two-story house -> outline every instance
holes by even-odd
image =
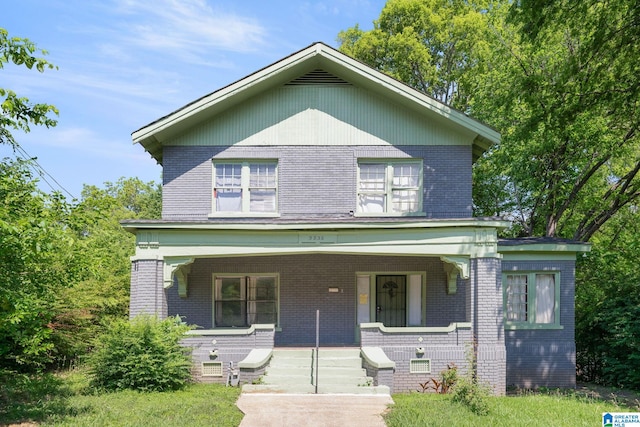
[[[201,380],[223,381],[229,361],[240,366],[240,381],[251,381],[267,366],[272,348],[313,346],[316,341],[316,319],[319,312],[319,345],[361,348],[363,365],[376,383],[388,385],[393,391],[412,390],[453,362],[462,368],[470,350],[477,361],[477,375],[502,395],[509,384],[525,387],[575,385],[574,300],[574,268],[576,254],[589,249],[584,243],[543,239],[500,240],[496,234],[509,223],[497,218],[472,217],[472,163],[501,138],[495,130],[319,42],[183,107],[134,132],[133,137],[163,168],[163,219],[124,221],[125,228],[136,235],[136,253],[132,260],[130,316],[146,313],[182,317],[186,323],[199,325],[184,341],[193,348],[194,375]]]

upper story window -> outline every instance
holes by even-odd
[[[504,307],[506,326],[512,328],[520,327],[525,328],[548,328],[559,327],[559,274],[554,272],[537,272],[521,273],[503,273]]]
[[[422,162],[416,161],[360,161],[358,165],[358,197],[357,212],[363,214],[390,214],[405,215],[418,213],[422,211]]]
[[[214,212],[219,213],[277,213],[277,162],[214,162],[214,182],[213,186]]]

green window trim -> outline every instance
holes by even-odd
[[[228,160],[213,160],[212,183],[212,212],[210,216],[244,216],[248,214],[255,216],[278,216],[278,165],[276,160]]]
[[[249,274],[229,273],[214,273],[212,279],[212,322],[213,328],[228,328],[249,327],[255,324],[273,324],[278,327],[280,315],[279,278],[278,273],[253,273]]]
[[[556,271],[511,271],[502,273],[504,323],[507,330],[526,329],[564,329],[560,322],[560,273]],[[544,303],[548,305],[552,302],[554,307],[544,307]],[[553,285],[553,290],[549,289]]]
[[[418,216],[423,214],[423,161],[415,159],[358,159],[357,181],[356,216]]]

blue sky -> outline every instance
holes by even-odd
[[[33,127],[29,134],[13,133],[18,142],[51,176],[43,176],[57,190],[61,190],[54,180],[75,197],[80,197],[83,184],[102,186],[105,181],[115,182],[121,177],[138,177],[144,181],[161,181],[161,169],[142,147],[131,142],[132,132],[200,97],[216,90],[317,41],[337,47],[336,37],[339,32],[358,23],[362,29],[371,29],[386,0],[337,0],[315,1],[274,0],[21,0],[3,3],[0,26],[8,31],[10,36],[27,37],[49,52],[48,59],[60,68],[42,73],[12,66],[0,70],[0,87],[11,89],[35,102],[53,103],[59,110],[58,125],[50,129]],[[10,147],[0,146],[0,157],[14,156]],[[40,186],[44,191],[52,191],[44,180]]]

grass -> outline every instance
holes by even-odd
[[[86,375],[79,370],[61,375],[48,374],[36,377],[15,376],[0,378],[0,426],[16,424],[23,426],[147,426],[151,425],[176,426],[211,426],[234,427],[240,424],[242,416],[235,403],[240,393],[240,389],[215,385],[193,384],[180,391],[159,393],[142,393],[129,391],[110,393],[98,393],[90,389]],[[640,396],[634,393],[611,389],[582,387],[577,390],[546,390],[535,392],[523,392],[508,396],[489,398],[490,412],[485,416],[474,415],[466,406],[452,402],[450,395],[426,393],[397,394],[393,396],[395,403],[384,417],[388,427],[451,426],[585,426],[601,425],[602,412],[640,412]]]
[[[93,393],[89,388],[85,375],[76,373],[71,375],[59,376],[50,374],[35,378],[19,377],[13,378],[0,384],[0,425],[20,424],[25,425],[60,426],[146,426],[152,425],[173,426],[209,426],[234,427],[239,425],[243,415],[235,405],[240,392],[239,388],[234,388],[217,385],[193,384],[180,391],[170,392],[143,393],[130,391],[107,393]]]
[[[640,410],[636,404],[628,405],[622,404],[614,398],[606,399],[596,398],[595,394],[586,392],[549,390],[534,393],[530,392],[507,396],[489,398],[489,414],[485,416],[476,415],[463,405],[452,402],[450,395],[416,393],[393,395],[395,404],[384,417],[388,427],[423,426],[546,426],[586,426],[601,425],[602,412],[631,412]]]

